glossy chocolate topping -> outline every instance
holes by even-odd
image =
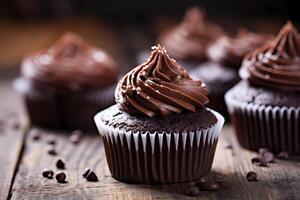
[[[257,48],[263,46],[270,38],[271,40],[271,35],[254,33],[246,30],[240,30],[235,37],[222,36],[208,48],[208,55],[210,59],[224,65],[229,66],[236,67],[240,67],[244,56]]]
[[[206,20],[205,14],[197,8],[188,9],[183,20],[180,24],[171,30],[164,33],[162,35],[159,39],[160,43],[166,48],[171,56],[176,58],[188,60],[194,60],[203,61],[207,59],[206,53],[206,49],[209,43],[211,42],[221,35],[222,32],[220,28]]]
[[[289,21],[281,30],[276,38],[272,41],[267,44],[263,47],[247,55],[244,59],[240,74],[243,79],[247,79],[253,84],[275,88],[290,89],[300,91],[300,40],[298,31],[295,28]]]
[[[150,57],[146,62],[138,66],[125,75],[116,88],[116,102],[120,104],[125,111],[131,114],[143,114],[148,116],[163,115],[171,113],[179,113],[185,110],[195,112],[197,108],[203,107],[208,101],[207,95],[208,91],[202,81],[192,79],[184,68],[171,59],[164,48],[159,45],[154,47]]]
[[[67,33],[62,36],[58,42],[48,49],[30,55],[24,59],[21,70],[24,77],[36,81],[70,89],[78,89],[85,86],[104,87],[111,85],[117,81],[117,69],[114,61],[107,53],[102,50],[91,46],[85,42],[78,36],[71,33]]]

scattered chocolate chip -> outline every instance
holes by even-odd
[[[283,151],[278,154],[277,155],[278,158],[281,159],[285,160],[289,158],[289,153],[287,151]]]
[[[32,137],[33,140],[36,141],[40,140],[41,136],[42,135],[38,132],[35,132]]]
[[[48,169],[44,169],[42,172],[43,177],[47,178],[52,179],[54,174],[53,170]]]
[[[268,164],[266,162],[262,161],[259,163],[258,162],[258,166],[264,167],[268,167]]]
[[[251,182],[252,181],[257,181],[257,174],[253,171],[249,171],[251,172],[248,172],[246,176],[247,180]]]
[[[48,154],[54,156],[58,155],[57,154],[57,150],[56,152],[55,148],[51,147],[48,151]]]
[[[91,170],[90,168],[86,168],[83,174],[82,175],[85,179]]]
[[[193,187],[188,187],[185,192],[186,195],[189,196],[199,196],[200,192],[198,187],[196,186],[191,186]]]
[[[50,136],[47,142],[47,143],[51,145],[55,145],[56,144],[56,140],[55,136],[51,135],[53,136]]]
[[[274,161],[274,154],[270,152],[267,151],[262,153],[261,153],[260,157],[261,155],[261,160],[266,163],[269,163]]]
[[[40,131],[38,129],[34,129],[31,131],[32,139],[32,140],[36,141],[40,140],[42,136]]]
[[[208,178],[201,178],[201,179],[197,181],[196,186],[200,189],[198,190],[207,191],[214,191],[219,190],[220,186],[219,185],[216,181],[212,180],[211,180]]]
[[[260,156],[258,156],[251,159],[251,161],[252,163],[257,165],[258,166],[266,167],[269,165],[263,160],[262,160]]]
[[[65,169],[65,163],[60,159],[58,159],[56,163],[56,167],[59,169]]]
[[[98,180],[98,178],[94,172],[90,170],[90,171],[87,175],[86,177],[87,181],[92,182],[97,182]]]
[[[80,142],[80,138],[82,134],[82,131],[78,130],[74,130],[71,134],[70,138],[69,138],[72,143],[77,144]]]
[[[258,165],[259,166],[267,167],[268,165],[268,163],[270,163],[274,162],[274,154],[267,149],[265,148],[260,148],[257,156],[251,159],[251,162]]]
[[[57,172],[55,176],[56,179],[58,183],[66,183],[66,173],[61,171],[59,172]]]
[[[253,157],[251,160],[252,163],[261,163],[261,158],[259,157]]]

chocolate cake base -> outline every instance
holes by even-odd
[[[23,79],[20,79],[22,87],[18,89],[24,96],[25,105],[27,109],[31,124],[45,128],[71,130],[78,129],[86,131],[97,130],[93,121],[94,115],[101,110],[106,108],[114,103],[114,93],[115,85],[104,89],[88,88],[84,90],[74,91],[58,88],[51,87],[41,84],[33,83]]]
[[[240,79],[238,75],[238,69],[233,68],[224,66],[217,63],[211,62],[207,62],[198,66],[191,72],[191,76],[195,79],[199,79],[203,81],[206,85],[209,90],[208,99],[209,97],[209,102],[206,106],[215,110],[221,113],[225,118],[228,122],[230,119],[225,102],[224,97],[225,93],[237,83]]]
[[[243,147],[256,151],[260,148],[267,148],[274,153],[278,153],[282,151],[287,151],[291,154],[296,155],[300,155],[300,96],[299,92],[291,92],[251,86],[247,81],[242,81],[226,93],[226,101],[237,136],[238,140]]]
[[[106,157],[112,176],[118,180],[130,183],[157,184],[174,183],[192,181],[201,178],[209,173],[212,164],[220,130],[223,125],[224,120],[222,116],[215,112],[203,109],[193,113],[171,114],[165,117],[152,117],[154,118],[132,116],[123,111],[116,105],[96,114],[95,121],[99,131],[103,138],[105,146]]]

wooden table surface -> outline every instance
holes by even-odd
[[[184,195],[187,184],[164,185],[156,186],[127,184],[119,182],[111,177],[105,158],[103,146],[100,135],[94,134],[85,134],[77,146],[69,141],[69,133],[56,132],[18,125],[22,108],[20,98],[11,87],[12,76],[2,75],[7,78],[0,77],[0,121],[5,119],[0,128],[0,199],[86,199],[194,199]],[[220,182],[221,187],[219,191],[211,192],[201,192],[200,196],[195,199],[300,199],[300,163],[297,158],[290,161],[277,160],[268,167],[260,167],[251,163],[251,159],[256,154],[240,147],[235,139],[231,125],[226,125],[223,129],[218,145],[211,174],[214,179]],[[44,168],[49,168],[56,170],[55,163],[58,158],[65,160],[68,183],[59,185],[55,180],[46,179],[42,177],[41,173]],[[82,178],[82,173],[87,166],[94,169],[99,179],[97,183],[87,182]],[[57,156],[51,156],[47,154],[48,147],[47,142],[51,134],[57,138]],[[258,182],[248,182],[245,177],[246,173],[251,170],[255,171],[258,175]],[[41,138],[38,142],[32,139],[36,131],[41,132]],[[229,143],[234,148],[225,148]]]

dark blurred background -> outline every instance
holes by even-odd
[[[161,0],[144,1],[138,0],[129,0],[125,1],[109,0],[105,1],[97,0],[0,0],[0,68],[17,67],[24,54],[41,48],[45,48],[50,45],[65,31],[73,31],[81,35],[85,39],[94,45],[103,47],[113,55],[118,61],[124,65],[132,65],[136,53],[152,45],[155,41],[156,36],[165,29],[176,24],[183,14],[185,9],[192,6],[198,6],[206,10],[209,18],[220,25],[229,33],[233,33],[240,27],[245,27],[251,30],[264,32],[275,33],[279,30],[280,26],[289,19],[297,25],[300,18],[299,9],[296,1],[288,0],[253,0],[249,1],[235,0]]]
[[[121,20],[138,20],[137,17],[146,18],[158,14],[164,14],[177,15],[184,11],[184,9],[192,5],[197,5],[205,8],[212,15],[252,16],[266,16],[283,17],[292,19],[300,17],[297,16],[299,12],[296,5],[296,1],[286,0],[253,0],[249,1],[235,0],[227,0],[225,1],[219,0],[153,0],[149,1],[133,0],[122,1],[118,0],[109,0],[104,1],[96,0],[5,0],[1,0],[0,12],[2,16],[17,18],[52,18],[68,16],[79,16],[84,15],[105,17],[118,19]]]

